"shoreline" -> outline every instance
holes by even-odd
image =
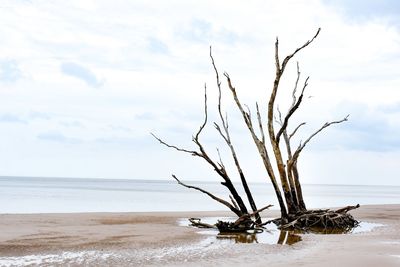
[[[285,245],[255,244],[236,244],[232,242],[220,242],[212,235],[198,234],[202,231],[196,228],[179,225],[177,220],[192,217],[220,217],[233,216],[229,211],[181,212],[116,212],[21,214],[0,214],[0,265],[12,266],[12,263],[20,265],[34,260],[34,264],[43,264],[80,266],[91,264],[106,266],[112,263],[121,265],[160,266],[199,266],[210,265],[227,266],[231,265],[242,266],[287,266],[291,265],[302,266],[336,266],[340,264],[347,266],[398,266],[400,262],[400,204],[389,204],[387,205],[366,205],[350,212],[357,220],[382,224],[368,232],[352,234],[330,235],[302,234],[302,241],[291,246]],[[279,211],[274,210],[262,212],[263,217],[279,217]]]

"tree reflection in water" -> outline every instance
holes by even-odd
[[[260,233],[262,234],[238,233],[219,233],[217,236],[218,239],[228,239],[234,241],[234,243],[262,243],[275,244],[288,245],[292,245],[302,240],[300,235],[296,234],[292,231],[280,231],[278,239],[276,234],[268,232]]]
[[[279,239],[278,240],[277,244],[286,245],[284,244],[291,245],[292,245],[302,240],[300,235],[295,234],[293,231],[280,231]]]

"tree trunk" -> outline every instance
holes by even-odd
[[[299,180],[299,176],[297,166],[297,162],[295,162],[292,169],[293,173],[296,190],[298,201],[299,206],[300,210],[304,211],[307,210],[306,207],[303,197],[301,185]]]

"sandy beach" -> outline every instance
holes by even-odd
[[[373,205],[361,207],[351,213],[359,220],[370,223],[373,227],[357,233],[336,235],[307,234],[301,235],[301,241],[290,245],[254,243],[238,243],[234,240],[221,240],[216,238],[215,233],[186,226],[182,219],[190,217],[217,217],[230,216],[230,213],[220,212],[109,213],[43,214],[29,214],[25,215],[9,214],[0,215],[0,266],[27,266],[31,265],[56,266],[68,265],[73,266],[186,266],[356,266],[400,266],[400,205]],[[277,217],[277,211],[266,211],[262,216],[269,217]]]

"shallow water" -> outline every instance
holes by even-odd
[[[217,242],[242,243],[256,243],[271,244],[292,245],[302,240],[302,235],[307,234],[344,234],[339,232],[329,232],[322,230],[315,229],[312,233],[306,233],[296,230],[292,230],[288,231],[284,230],[279,230],[275,224],[271,223],[267,227],[262,233],[219,233],[217,229],[210,229],[198,231],[202,234],[213,236]],[[368,232],[377,227],[383,226],[382,224],[366,222],[360,222],[359,226],[353,229],[346,234],[354,234]],[[218,220],[227,221],[234,221],[236,218],[228,217],[206,217],[201,219],[201,222],[209,224],[215,224]],[[182,226],[188,226],[189,224],[188,219],[181,219],[177,222]],[[265,222],[271,218],[264,218]]]
[[[198,231],[206,237],[198,242],[182,245],[164,247],[135,249],[114,251],[100,251],[96,250],[78,251],[65,251],[57,253],[19,256],[0,257],[0,266],[56,266],[118,266],[167,265],[174,261],[184,265],[193,261],[204,259],[225,257],[230,253],[242,249],[249,250],[240,246],[236,246],[238,243],[255,243],[274,244],[291,245],[301,240],[301,234],[296,234],[285,231],[280,231],[275,228],[270,227],[269,231],[259,234],[254,235],[218,236],[218,230],[204,230]],[[360,227],[355,228],[353,233],[360,233],[370,231],[376,227],[383,226],[380,224],[362,222]],[[203,219],[204,222],[215,223],[217,219],[223,219],[225,220],[233,218],[224,218],[208,217]],[[181,219],[177,222],[184,227],[188,225],[187,219]],[[259,246],[253,246],[252,250],[265,249]],[[233,251],[232,246],[236,247]]]

